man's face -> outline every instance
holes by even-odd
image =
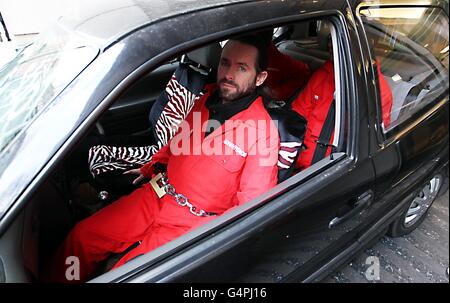
[[[262,72],[257,75],[256,68],[258,51],[255,47],[235,41],[231,40],[225,46],[222,53],[217,75],[217,81],[223,102],[228,102],[233,101],[251,93],[257,88],[255,87],[262,85],[267,76],[267,72]]]

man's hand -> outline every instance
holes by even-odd
[[[144,179],[144,177],[141,173],[140,168],[136,168],[138,169],[132,169],[124,172],[123,174],[126,174],[137,175],[139,176],[135,179],[134,179],[132,183],[136,185]]]
[[[132,169],[124,172],[123,174],[139,175],[138,176],[137,178],[133,180],[132,184],[136,185],[137,184],[144,180],[146,177],[141,173],[141,169],[139,168],[135,168],[137,169]],[[167,171],[167,165],[165,164],[159,163],[157,162],[152,165],[151,170],[152,174],[156,174],[158,173]]]

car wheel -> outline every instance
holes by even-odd
[[[444,181],[444,177],[440,172],[432,177],[421,189],[409,205],[405,209],[400,217],[392,223],[388,232],[388,235],[392,237],[399,237],[410,233],[420,225],[425,218],[428,211],[432,204],[436,199]]]
[[[446,166],[447,167],[442,170],[443,177],[444,175],[444,180],[442,185],[439,191],[438,196],[439,197],[440,197],[446,193],[448,191],[449,187],[449,168],[450,167]]]

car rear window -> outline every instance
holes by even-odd
[[[390,124],[384,125],[384,130],[387,131],[399,125],[425,106],[440,98],[448,89],[449,45],[449,28],[448,17],[442,9],[434,7],[370,7],[360,9],[360,15],[372,48],[374,57],[381,68],[381,75],[387,83],[392,93],[392,108],[380,105],[381,111],[388,111],[381,114],[390,115]]]

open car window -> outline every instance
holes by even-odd
[[[123,174],[127,170],[136,169],[148,163],[156,153],[167,145],[177,132],[180,125],[189,115],[195,104],[206,92],[203,87],[217,83],[218,64],[227,64],[218,60],[223,46],[230,37],[220,40],[176,56],[147,72],[132,85],[124,90],[96,122],[91,131],[64,158],[33,196],[33,204],[28,208],[30,213],[37,213],[43,224],[39,240],[46,255],[27,255],[27,264],[46,262],[45,258],[61,245],[62,241],[78,223],[115,203],[135,190],[132,183],[136,176]],[[269,203],[288,187],[301,184],[304,177],[328,166],[343,157],[329,157],[330,153],[335,153],[337,148],[344,150],[341,133],[343,112],[346,107],[342,105],[340,60],[333,60],[340,51],[339,47],[329,48],[339,43],[339,38],[331,22],[319,21],[292,24],[294,31],[279,32],[272,29],[264,29],[278,41],[270,44],[271,50],[277,58],[272,64],[270,71],[275,75],[267,85],[274,85],[263,98],[263,107],[271,119],[270,125],[275,125],[281,148],[277,149],[274,164],[278,177],[283,173],[283,178],[278,178],[269,190],[253,197],[241,205],[231,205],[232,211],[225,216],[217,216],[214,220],[217,226],[225,226],[258,208]],[[301,141],[306,131],[306,118],[291,108],[294,100],[299,99],[298,104],[314,102],[325,93],[328,102],[334,101],[333,111],[326,109],[320,113],[330,118],[323,154],[314,159],[314,168],[304,167],[300,169],[296,167],[298,157],[305,149]],[[224,144],[240,157],[230,161],[223,155],[219,155],[203,166],[205,173],[211,167],[219,166],[224,172],[238,176],[247,154],[240,145],[225,137]],[[180,249],[192,239],[179,237],[191,229],[186,230],[146,252],[148,258],[171,253]],[[108,272],[128,253],[140,245],[140,241],[134,241],[122,251],[110,255],[98,271],[98,275]],[[176,190],[175,201],[192,216],[202,214],[187,193]],[[325,75],[329,91],[320,93],[317,78],[311,85],[308,80],[317,72]],[[29,238],[38,238],[33,230],[27,230],[24,238],[30,247],[37,244]],[[108,179],[96,178],[101,175],[125,176],[124,182],[112,182]],[[220,189],[225,180],[209,178],[209,185]],[[321,124],[317,124],[312,135],[322,138]],[[44,209],[53,209],[60,214],[50,218]],[[189,187],[200,186],[192,178],[186,178]],[[39,281],[38,269],[29,267],[31,274]],[[278,89],[282,97],[272,98],[270,93]],[[230,186],[224,186],[234,197],[245,194],[231,192]],[[302,31],[305,27],[310,28],[305,36]],[[261,184],[267,178],[259,175]],[[95,182],[89,183],[94,176]],[[305,74],[298,74],[299,69]]]
[[[334,48],[330,54],[329,45],[338,44],[338,37],[333,25],[329,22],[321,21],[323,22],[314,22],[310,24],[316,29],[310,33],[315,36],[307,38],[316,40],[315,46],[311,43],[307,45],[297,43],[298,37],[286,36],[279,43],[278,51],[282,54],[287,56],[291,59],[303,62],[300,58],[306,53],[310,58],[315,58],[324,62],[334,57],[338,57],[337,55],[340,51],[338,47]],[[337,91],[342,89],[339,83],[333,90],[331,95],[334,100],[336,105],[335,110],[332,114],[334,123],[331,126],[331,131],[334,138],[329,145],[335,144],[337,147],[343,144],[340,141],[341,136],[342,118],[346,106],[341,106],[342,98],[342,93]],[[220,216],[214,220],[219,226],[224,224],[231,219],[241,212],[249,213],[251,210],[264,204],[268,199],[276,197],[277,193],[277,188],[272,191],[267,192],[253,200],[247,205],[234,209],[224,217]],[[160,254],[168,252],[185,242],[186,238],[182,237],[173,240],[169,243],[154,250],[146,254],[145,258],[141,258],[142,263],[150,260]],[[186,74],[186,68],[181,61],[180,65],[173,75],[177,81],[175,85],[180,85],[180,79],[187,78],[192,79],[192,75],[185,77],[193,70],[189,70]],[[339,66],[340,62],[337,60],[333,63],[328,64],[337,71],[330,78],[335,82],[341,83],[341,70]],[[268,103],[271,109],[285,106],[287,104],[291,105],[287,99],[281,102]],[[297,95],[307,86],[308,80],[303,83],[297,85],[297,89],[293,93]],[[169,105],[173,86],[169,84],[165,94],[169,97]],[[118,268],[116,272],[118,275],[125,270],[125,268]],[[309,171],[307,167],[301,175],[308,175]],[[290,44],[289,49],[279,47],[285,44]],[[216,180],[211,180],[210,186],[216,186]],[[275,30],[274,40],[280,37]],[[218,42],[223,47],[227,40]],[[154,124],[158,128],[161,122],[155,122]],[[300,176],[296,176],[297,182],[302,179]],[[187,87],[188,83],[182,82],[183,86]],[[182,91],[185,89],[178,86],[178,90]],[[187,67],[188,69],[197,65],[191,63],[191,67]],[[279,162],[279,166],[283,166],[284,162]],[[205,230],[200,231],[196,230],[197,235]],[[280,152],[280,160],[284,154]],[[324,163],[328,164],[328,160],[324,160]],[[179,104],[179,99],[177,99],[177,107]],[[183,72],[180,74],[180,66]],[[164,113],[164,108],[160,112]],[[290,176],[295,176],[293,172]],[[335,159],[341,159],[339,156]],[[320,65],[316,69],[320,69]],[[318,159],[318,163],[322,159]],[[315,166],[320,168],[320,165]],[[152,115],[152,108],[150,115]],[[318,31],[320,36],[316,32]],[[291,182],[295,182],[288,179]],[[292,55],[297,54],[298,56]]]

